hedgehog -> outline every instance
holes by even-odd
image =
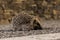
[[[14,31],[26,31],[33,30],[42,29],[42,28],[39,22],[37,22],[36,18],[35,20],[36,17],[28,14],[20,13],[20,14],[16,16],[12,19],[12,23],[13,25]],[[36,25],[37,26],[34,25],[35,23]]]

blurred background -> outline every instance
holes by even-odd
[[[60,0],[0,0],[0,24],[7,24],[11,23],[13,17],[17,15],[22,12],[27,13],[31,15],[38,16],[43,19],[48,20],[52,20],[50,19],[55,20],[59,20],[60,18]]]

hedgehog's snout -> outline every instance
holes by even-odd
[[[42,30],[42,27],[35,19],[33,23],[34,30]]]

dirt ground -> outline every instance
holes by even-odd
[[[45,34],[56,33],[60,33],[60,20],[48,20],[50,21],[46,20],[48,21],[45,20],[43,21],[41,21],[41,25],[43,29],[41,30],[37,30],[25,31],[12,31],[13,27],[12,24],[6,25],[0,25],[0,38],[6,38],[15,37],[19,37],[32,35]]]
[[[33,35],[20,37],[16,37],[8,38],[0,39],[1,40],[60,40],[60,33],[54,33],[52,34],[45,34],[39,35],[41,34],[37,35]]]

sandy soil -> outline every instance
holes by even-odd
[[[60,33],[60,20],[53,20],[47,21],[43,20],[45,21],[41,21],[41,23],[43,30],[37,30],[25,31],[11,31],[13,28],[12,24],[6,25],[0,25],[0,38],[6,38],[15,37],[19,37],[32,35],[34,35],[45,34],[56,33]]]
[[[55,33],[53,34],[45,34],[39,35],[41,34],[37,35],[33,35],[29,36],[17,37],[8,38],[0,39],[1,40],[60,40],[60,33]]]

